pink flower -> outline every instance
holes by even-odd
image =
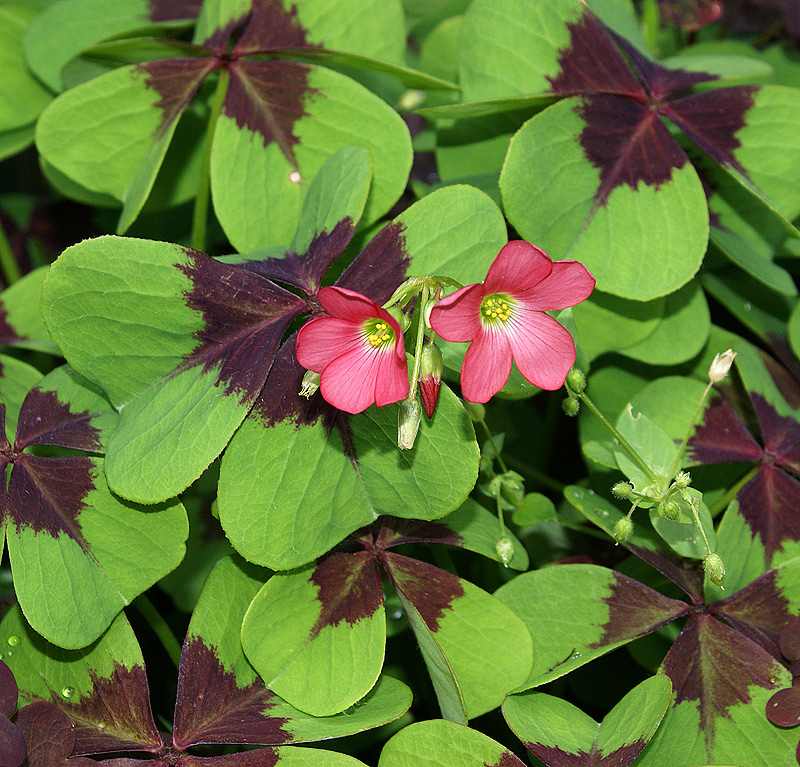
[[[361,412],[374,403],[379,407],[396,402],[406,397],[409,391],[406,356],[402,333],[398,324],[387,311],[359,293],[341,287],[324,287],[319,291],[318,298],[320,303],[329,316],[312,319],[300,329],[296,342],[296,356],[301,366],[321,374],[320,390],[324,399],[336,408],[353,414]]]
[[[484,283],[466,286],[438,302],[431,311],[430,324],[434,331],[445,340],[457,342],[472,342],[465,355],[461,375],[462,394],[468,401],[485,403],[504,386],[510,374],[513,359],[523,376],[539,388],[553,390],[560,388],[575,359],[574,343],[569,333],[545,312],[570,307],[586,299],[594,288],[595,280],[583,265],[575,261],[553,262],[541,249],[525,241],[511,241],[502,248],[490,267]]]

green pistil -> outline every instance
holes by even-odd
[[[481,319],[484,324],[501,325],[505,325],[512,319],[515,302],[509,296],[502,294],[492,294],[483,299],[480,310]]]
[[[392,327],[386,321],[376,318],[365,321],[363,333],[371,347],[378,349],[383,349],[394,344],[395,340],[395,333]]]

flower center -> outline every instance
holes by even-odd
[[[395,333],[392,327],[386,321],[375,318],[366,321],[364,325],[364,334],[371,347],[381,349],[394,344],[395,338]]]
[[[515,303],[510,297],[504,294],[492,294],[484,298],[481,304],[480,312],[481,318],[484,324],[499,324],[504,325],[508,323],[512,317]]]

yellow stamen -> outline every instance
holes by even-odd
[[[513,311],[513,302],[510,302],[507,296],[497,295],[496,294],[485,297],[482,303],[482,313],[486,319],[499,321],[504,324],[511,319]]]

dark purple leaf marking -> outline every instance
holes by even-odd
[[[782,593],[777,584],[777,571],[773,569],[758,578],[733,595],[710,605],[707,611],[722,618],[745,636],[759,645],[778,660],[781,655],[779,643],[782,632],[790,620],[789,601]]]
[[[217,66],[216,60],[209,57],[183,57],[150,61],[135,66],[146,75],[145,83],[147,87],[157,92],[162,98],[154,105],[162,110],[162,118],[154,135],[156,139],[161,138],[173,121],[177,119],[190,102],[205,79]]]
[[[746,176],[746,171],[736,159],[733,153],[741,144],[735,134],[745,125],[745,115],[754,104],[754,94],[760,89],[756,86],[741,86],[714,90],[688,96],[665,104],[662,109],[662,113],[673,121],[694,143],[714,160],[720,164],[732,167]]]
[[[700,724],[709,746],[713,743],[715,720],[719,717],[730,718],[729,709],[733,706],[751,702],[750,687],[759,686],[768,690],[775,688],[774,676],[777,662],[769,653],[734,629],[707,614],[697,614],[691,618],[667,654],[662,667],[672,681],[677,703],[688,702],[699,705]]]
[[[97,763],[91,759],[80,757],[69,759],[75,742],[75,736],[69,719],[58,707],[47,701],[37,701],[24,707],[18,712],[16,722],[24,737],[27,745],[27,767],[95,767]]]
[[[715,400],[707,411],[704,419],[689,444],[692,458],[702,463],[715,463],[744,460],[757,462],[757,472],[739,491],[736,497],[740,513],[747,522],[753,535],[758,535],[765,548],[765,559],[769,565],[775,552],[781,550],[784,542],[800,540],[800,516],[796,513],[800,502],[800,481],[797,476],[800,471],[800,423],[790,416],[781,416],[762,395],[751,391],[750,398],[760,429],[764,447],[760,446],[747,430],[743,420],[726,400]]]
[[[325,272],[344,252],[351,240],[355,231],[355,222],[349,217],[345,217],[335,225],[330,233],[324,230],[315,235],[305,253],[301,254],[288,251],[283,258],[269,258],[258,261],[246,262],[241,266],[266,278],[293,286],[303,291],[310,300],[312,314],[322,311],[316,300]]]
[[[337,625],[344,622],[351,626],[358,622],[372,617],[383,604],[383,599],[380,576],[375,558],[371,553],[365,551],[356,553],[334,553],[326,556],[319,560],[309,580],[318,587],[317,599],[321,605],[321,612],[311,631],[310,638],[315,638],[324,627]]]
[[[427,563],[394,553],[388,552],[383,555],[383,563],[397,591],[405,598],[414,605],[430,631],[435,633],[439,627],[439,623],[445,616],[445,611],[452,610],[452,603],[464,595],[464,589],[458,577]]]
[[[241,753],[211,757],[198,757],[189,755],[183,756],[180,763],[181,767],[273,767],[281,760],[278,752],[270,748],[263,748]],[[120,765],[120,767],[127,767],[127,765]],[[115,764],[109,767],[116,767]]]
[[[0,661],[0,717],[11,717],[16,709],[18,697],[18,687],[13,673],[9,667],[2,661]]]
[[[800,616],[793,616],[786,624],[781,631],[779,638],[779,645],[780,651],[784,658],[792,662],[797,662],[800,658]]]
[[[17,707],[18,689],[13,673],[5,663],[0,660],[0,767],[19,767],[25,759],[27,749],[22,732],[8,718],[12,716]]]
[[[148,684],[145,669],[140,665],[134,665],[130,670],[115,662],[111,676],[101,677],[90,669],[92,689],[73,704],[54,691],[51,698],[68,716],[74,727],[75,744],[73,753],[77,755],[102,754],[118,751],[140,751],[156,753],[164,746],[154,722],[150,708]]]
[[[688,161],[688,157],[669,133],[656,111],[633,101],[602,94],[585,98],[578,110],[586,124],[580,136],[580,141],[588,160],[600,170],[600,181],[595,204],[603,205],[614,188],[625,184],[635,191],[639,181],[656,188],[672,179],[673,170],[682,168]]]
[[[150,20],[155,22],[170,21],[188,19],[193,19],[198,16],[203,0],[149,0],[150,11],[149,16]]]
[[[670,552],[650,550],[640,546],[628,545],[627,548],[634,554],[662,574],[685,592],[690,598],[693,604],[703,604],[703,577],[697,568],[687,568],[684,563]]]
[[[463,538],[449,528],[445,522],[431,522],[419,520],[390,517],[385,517],[376,544],[382,551],[409,542],[422,542],[439,543],[459,546],[463,546]]]
[[[269,709],[276,705],[275,695],[256,677],[248,686],[239,686],[234,671],[226,671],[221,665],[213,648],[207,646],[198,636],[186,639],[181,656],[174,721],[173,747],[181,751],[195,745],[206,744],[257,744],[280,745],[292,740],[292,734],[283,728],[288,719],[269,715]]]
[[[666,597],[633,579],[620,573],[614,573],[614,581],[610,584],[611,594],[602,600],[609,609],[609,620],[603,625],[601,638],[589,647],[593,649],[604,647],[622,641],[627,641],[654,631],[688,612],[689,608],[686,603]]]
[[[636,79],[604,26],[590,11],[586,10],[578,21],[567,24],[570,34],[570,46],[561,51],[558,60],[559,74],[552,78],[547,78],[553,92],[564,95],[582,95],[598,93],[608,93],[632,97],[641,102],[646,101],[646,93],[640,82]]]
[[[218,384],[224,386],[227,394],[237,394],[243,402],[252,403],[262,389],[282,336],[292,319],[307,306],[303,300],[265,279],[245,269],[222,263],[202,254],[187,249],[190,261],[175,266],[190,278],[193,287],[186,297],[187,306],[203,314],[205,327],[195,335],[200,343],[186,362],[186,368],[203,363],[205,371],[218,368]]]
[[[281,0],[253,0],[252,8],[247,26],[233,49],[234,56],[241,56],[272,52],[277,50],[313,47],[320,47],[309,42],[306,37],[307,33],[297,18],[297,9],[294,4],[287,10]]]
[[[515,755],[508,751],[504,751],[498,762],[491,764],[484,762],[484,767],[524,767],[524,762]]]
[[[240,130],[247,129],[259,135],[264,147],[275,142],[288,161],[296,168],[297,164],[293,147],[300,142],[294,131],[294,124],[307,114],[304,107],[306,96],[318,92],[309,86],[310,67],[297,62],[282,60],[257,61],[249,60],[231,61],[229,68],[231,77],[229,86],[223,105],[224,113],[235,121]]]
[[[576,753],[564,751],[558,748],[533,742],[525,742],[526,747],[539,759],[549,767],[626,767],[632,763],[645,747],[646,742],[640,739],[631,744],[626,745],[605,754],[594,747],[588,752],[580,751]]]
[[[0,301],[0,345],[14,345],[26,339],[18,334],[8,321],[8,315],[7,310],[4,304]]]
[[[87,411],[73,412],[68,405],[60,402],[56,393],[34,387],[27,395],[20,411],[15,442],[15,446],[18,452],[31,445],[46,445],[72,448],[89,452],[101,452],[103,448],[100,438],[100,431],[91,423],[99,414]]]
[[[767,718],[774,724],[781,727],[793,727],[800,724],[800,686],[794,685],[791,687],[782,689],[775,693],[770,699],[767,704],[766,710]]]

